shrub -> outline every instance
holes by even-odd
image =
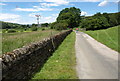
[[[54,25],[58,23],[56,22],[54,22],[50,24],[50,28],[52,29],[56,29],[54,27]]]
[[[55,28],[53,29],[59,30],[63,30],[67,29],[68,25],[69,24],[62,22],[58,22],[60,23],[56,23],[53,27]]]
[[[9,29],[8,32],[9,33],[15,33],[17,31],[13,29]]]
[[[39,29],[36,27],[31,27],[32,32],[33,31],[37,31]]]
[[[23,30],[26,31],[28,29],[26,28]]]
[[[2,29],[2,33],[5,33],[6,31],[6,29]]]
[[[46,30],[44,29],[46,28],[42,28],[42,31]]]

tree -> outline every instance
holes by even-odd
[[[30,28],[30,26],[31,25],[27,24],[27,28]]]
[[[102,15],[99,11],[98,13],[94,14],[94,16],[99,17]]]
[[[67,29],[68,25],[68,23],[64,21],[60,21],[62,22],[57,23],[54,25],[53,26],[54,29],[59,30],[63,30]]]
[[[80,20],[80,16],[81,12],[79,8],[72,7],[70,8],[66,8],[64,9],[60,12],[58,18],[57,16],[57,21],[58,23],[62,21],[66,22],[68,25],[68,27],[72,28],[78,26],[79,26]]]
[[[56,22],[54,22],[50,24],[50,28],[52,29],[56,29],[54,27],[54,25],[58,23]]]
[[[40,25],[43,27],[48,27],[49,24],[48,23],[44,23]]]
[[[109,23],[110,17],[109,19],[109,14],[107,13],[103,13],[103,15],[108,21]]]
[[[103,14],[98,13],[93,16],[86,18],[82,20],[81,25],[82,28],[86,28],[88,30],[95,30],[108,28],[110,25],[107,18],[102,15]]]
[[[34,24],[33,22],[32,27],[37,27],[37,24]]]
[[[120,16],[118,14],[120,13],[116,14],[110,14],[109,17],[110,18],[109,22],[111,26],[115,26],[119,24],[120,20],[119,22],[119,18]]]

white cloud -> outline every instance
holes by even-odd
[[[44,1],[51,2],[59,2],[57,3],[68,2],[68,1],[71,2],[95,2],[104,1],[102,0],[49,0],[51,1],[47,0],[28,0],[30,1],[26,0],[1,0],[1,2],[46,2]],[[118,0],[109,0],[109,2],[116,2]]]
[[[60,1],[56,0],[44,0],[44,3],[41,3],[39,4],[43,7],[47,7],[54,6],[67,5],[69,4],[69,2],[64,0],[58,0]],[[52,2],[50,3],[45,3],[46,2]]]
[[[38,11],[52,11],[54,9],[48,8],[38,8]]]
[[[39,11],[37,9],[29,8],[16,8],[13,10],[18,11]]]
[[[48,23],[55,22],[57,17],[58,17],[58,14],[52,14],[49,16],[41,16],[39,21],[41,22],[39,23]],[[28,15],[30,16],[28,17],[33,17],[31,24],[32,23],[34,22],[35,23],[37,23],[35,15],[38,14],[42,15],[40,14],[42,13],[32,13]],[[26,23],[28,23],[27,21]],[[24,23],[25,23],[25,22],[24,21]]]
[[[109,3],[107,2],[109,1],[105,0],[104,1],[98,4],[98,6],[105,6]]]
[[[47,22],[48,23],[55,22],[57,17],[58,17],[58,14],[52,14],[51,16],[43,17],[40,18],[40,23],[46,23]]]
[[[21,24],[19,23],[20,19],[9,19],[7,20],[3,20],[6,22],[17,23],[18,23]]]
[[[81,13],[82,17],[83,16],[87,15],[87,12],[83,11]]]
[[[120,1],[120,0],[118,0],[113,3],[119,3]]]
[[[54,3],[48,4],[50,3],[40,3],[41,6],[44,7],[56,6],[60,6],[58,4]]]
[[[54,9],[46,8],[40,8],[37,6],[33,6],[33,8],[16,8],[13,10],[18,11],[29,11],[27,12],[32,11],[52,11]]]
[[[32,6],[35,8],[39,8],[39,6]]]
[[[7,22],[18,23],[19,23],[19,21],[21,17],[22,16],[14,14],[6,13],[0,13],[0,20]]]
[[[101,0],[81,0],[84,2],[99,2]]]
[[[49,20],[52,19],[52,16],[47,16],[49,17],[44,17],[45,20]]]
[[[52,11],[53,9],[54,8],[50,8],[48,7],[55,6],[65,5],[69,4],[69,2],[64,0],[59,0],[61,1],[55,0],[43,0],[44,3],[40,3],[40,6],[34,6],[31,8],[16,8],[13,10],[18,11],[24,11],[28,12],[32,11],[30,12],[43,11]],[[46,2],[50,2],[51,3],[46,3]],[[42,0],[40,0],[40,1],[41,1]]]
[[[2,13],[1,15],[0,13],[0,20],[7,22],[15,23],[24,24],[28,24],[37,23],[35,15],[38,14],[42,15],[39,13],[32,13],[27,16],[31,17],[33,18],[29,18],[32,20],[28,21],[25,19],[21,19],[23,18],[19,15],[6,13]],[[50,23],[56,21],[56,19],[58,15],[59,14],[52,14],[49,16],[41,16],[40,19],[40,23],[47,23],[45,22]]]
[[[57,1],[59,0],[43,0],[46,2],[52,2],[58,4],[63,4],[64,5],[70,3],[68,1],[62,0]]]
[[[59,14],[52,14],[52,16],[58,17]]]
[[[1,3],[0,4],[1,5],[5,5],[7,4]]]
[[[13,14],[5,13],[0,13],[0,20],[7,19],[13,19],[20,18],[20,15]]]

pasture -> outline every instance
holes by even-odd
[[[119,46],[118,41],[118,37],[119,39],[118,34],[119,36],[120,32],[117,31],[120,29],[120,26],[116,26],[111,28],[99,30],[93,31],[86,31],[85,33],[89,34],[91,36],[98,41],[104,44],[110,48],[112,48],[112,49],[117,51],[120,52],[120,49],[118,49],[118,44]]]
[[[15,49],[20,48],[23,46],[28,45],[34,42],[39,41],[43,39],[51,36],[56,34],[60,32],[61,31],[49,30],[51,29],[47,30],[41,31],[43,30],[28,32],[22,32],[8,33],[3,33],[2,36],[2,53],[10,52],[11,51]]]

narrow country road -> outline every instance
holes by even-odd
[[[77,63],[76,67],[79,79],[118,79],[118,52],[115,51],[98,42],[88,35],[84,33],[80,32],[76,33],[76,40],[75,44],[76,54],[76,59]]]

